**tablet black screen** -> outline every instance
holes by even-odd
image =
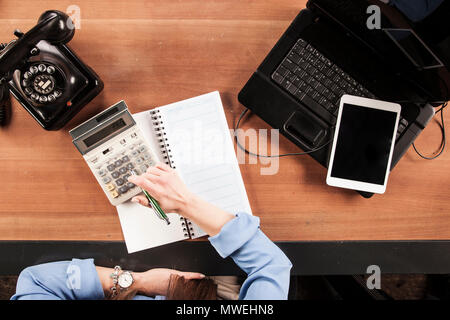
[[[330,174],[332,177],[346,179],[375,184],[383,185],[385,181],[386,169],[388,164],[393,132],[395,127],[397,114],[394,112],[375,109],[348,104],[344,104],[343,107],[338,137],[336,143],[333,166]]]

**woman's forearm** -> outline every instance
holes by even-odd
[[[224,225],[235,217],[235,216],[205,201],[197,196],[192,195],[186,205],[178,212],[183,216],[191,220],[196,224],[204,231],[211,236],[218,234]]]

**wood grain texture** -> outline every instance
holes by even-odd
[[[237,100],[238,92],[296,15],[307,1],[200,1],[78,1],[81,10],[81,25],[70,45],[105,81],[105,90],[88,105],[62,131],[45,132],[15,100],[10,127],[0,129],[0,240],[123,240],[116,209],[110,205],[82,158],[71,142],[68,130],[121,99],[126,101],[133,113],[216,90],[220,90],[230,129],[243,109]],[[262,228],[272,240],[373,240],[450,239],[450,202],[447,195],[450,185],[450,154],[448,150],[436,161],[423,161],[410,149],[391,174],[387,194],[367,200],[353,192],[329,187],[325,185],[326,170],[307,156],[280,159],[278,175],[261,175],[262,163],[241,165],[242,174],[254,214],[261,217]],[[25,31],[34,26],[40,14],[47,9],[65,10],[73,1],[44,1],[35,1],[0,1],[0,40],[9,41],[15,28]],[[439,146],[440,134],[438,126],[433,122],[417,141],[418,148],[428,155]],[[252,115],[243,128],[269,128],[262,120]],[[281,136],[280,153],[295,152],[298,148]]]

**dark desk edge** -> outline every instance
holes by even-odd
[[[230,258],[222,259],[208,241],[188,241],[175,243],[131,254],[127,253],[125,243],[121,241],[0,241],[0,275],[13,275],[18,274],[27,266],[54,261],[69,260],[73,258],[94,258],[96,265],[111,267],[119,265],[128,270],[141,271],[157,267],[173,268],[185,271],[195,271],[204,273],[208,275],[239,275],[243,273]],[[275,242],[293,262],[292,275],[335,275],[366,274],[369,265],[378,265],[383,273],[408,274],[450,274],[450,240],[424,240],[422,241],[335,241]]]

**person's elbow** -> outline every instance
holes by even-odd
[[[38,285],[35,279],[34,272],[34,267],[28,267],[21,271],[19,275],[16,286],[16,292],[11,298],[11,300],[15,300],[24,299],[30,294],[31,294]]]

